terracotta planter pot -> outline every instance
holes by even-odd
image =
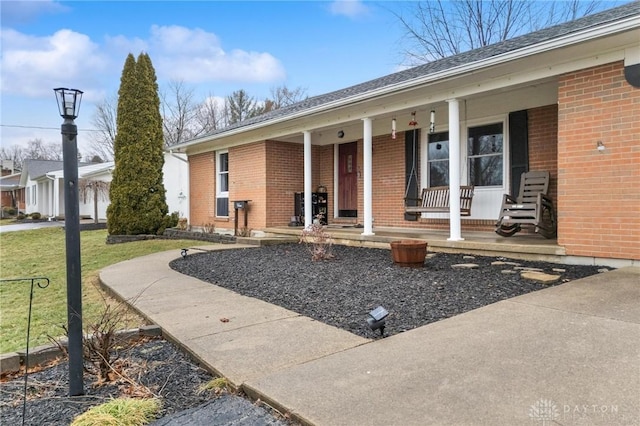
[[[391,247],[392,258],[395,263],[401,266],[416,267],[423,267],[427,252],[427,243],[425,242],[410,240],[402,240],[400,241],[394,241],[390,243]]]

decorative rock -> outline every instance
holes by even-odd
[[[545,271],[544,270],[539,268],[527,267],[516,266],[514,269],[522,271],[541,272]]]
[[[475,258],[474,256],[466,255],[462,257],[464,258],[462,259],[469,260],[474,260]]]
[[[558,268],[553,268],[552,270],[553,272],[562,273],[566,272],[566,269]]]
[[[479,264],[467,263],[465,264],[455,264],[450,266],[454,269],[475,269],[479,267]]]
[[[501,273],[504,274],[516,274],[517,272],[518,271],[510,270],[502,270]]]
[[[495,261],[490,264],[493,266],[501,266],[505,265],[512,266],[520,266],[520,264],[515,262],[503,261]]]
[[[603,268],[599,269],[598,268],[598,273],[610,272],[609,271],[609,269]]]
[[[545,284],[550,284],[557,281],[562,277],[559,275],[555,275],[547,274],[542,272],[534,271],[525,271],[521,272],[522,279],[527,279],[539,282]]]

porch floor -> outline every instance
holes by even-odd
[[[432,230],[421,228],[407,228],[373,227],[374,235],[362,235],[363,229],[348,225],[329,225],[324,227],[336,244],[367,247],[390,248],[389,242],[405,239],[417,239],[427,241],[429,252],[453,252],[492,256],[501,256],[511,258],[546,261],[559,263],[565,260],[566,252],[564,247],[558,245],[556,239],[546,239],[536,234],[523,234],[507,238],[499,236],[493,232],[486,232],[472,231],[462,232],[463,241],[448,241],[449,230]],[[290,236],[300,237],[303,227],[271,227],[264,230],[267,235],[283,237]]]

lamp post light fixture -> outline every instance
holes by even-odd
[[[369,318],[367,318],[367,323],[371,330],[375,332],[375,330],[380,330],[380,334],[383,338],[384,334],[384,330],[386,323],[386,317],[390,314],[387,310],[381,306],[378,306],[377,308],[369,312]]]
[[[69,396],[84,395],[83,378],[83,343],[81,265],[78,187],[77,130],[74,120],[78,115],[83,92],[75,89],[61,88],[55,88],[55,92],[60,114],[64,120],[61,128],[63,152],[64,194],[64,217],[65,227],[68,325],[69,383]]]

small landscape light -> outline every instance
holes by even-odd
[[[188,248],[183,248],[181,251],[181,255],[183,259],[186,259],[188,251]]]
[[[384,337],[385,319],[390,313],[386,309],[380,306],[375,309],[369,312],[370,318],[367,318],[367,323],[371,330],[375,332],[376,330],[380,330],[380,335]]]

